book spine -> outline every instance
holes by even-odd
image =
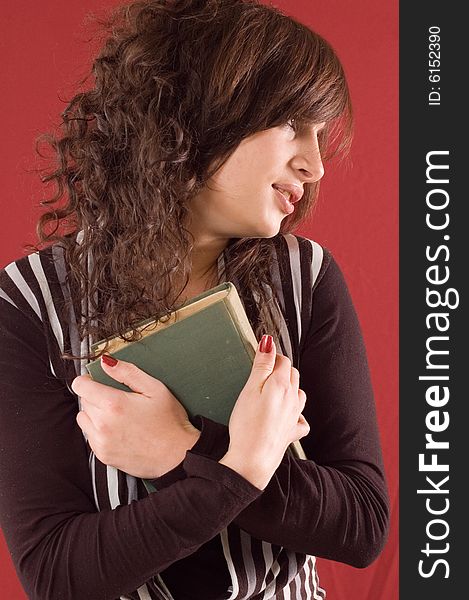
[[[258,341],[257,341],[237,291],[236,287],[230,282],[230,290],[224,301],[231,318],[240,335],[242,342],[249,357],[253,362],[257,349]]]

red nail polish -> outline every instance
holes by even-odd
[[[273,341],[273,339],[271,335],[263,335],[260,345],[260,352],[266,353],[270,353],[272,349]]]
[[[101,358],[103,362],[107,365],[111,367],[113,367],[118,364],[118,360],[109,355],[104,354]]]

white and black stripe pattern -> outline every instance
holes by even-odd
[[[232,581],[228,600],[267,600],[271,598],[298,600],[309,599],[319,600],[325,598],[325,592],[319,585],[316,567],[316,560],[314,556],[299,554],[252,537],[246,532],[231,524],[220,533],[225,558]],[[312,309],[312,293],[318,277],[323,258],[323,248],[316,242],[290,234],[280,236],[276,245],[276,260],[273,264],[272,274],[278,295],[281,315],[280,330],[282,352],[291,359],[293,365],[298,366],[301,342],[305,339]],[[249,314],[248,307],[252,305],[246,297],[246,293],[237,285],[242,300],[252,323],[257,315]],[[219,269],[220,281],[224,280]]]
[[[136,478],[111,466],[101,463],[87,443],[89,458],[90,469],[97,510],[112,509],[124,504],[129,504],[138,498]],[[162,579],[158,576],[150,582],[143,583],[131,596],[121,596],[120,600],[126,599],[131,600],[173,600],[172,596],[168,593],[164,584],[160,587],[155,580]],[[89,336],[81,342],[81,352],[90,352],[92,341]],[[82,312],[88,316],[91,311],[89,298],[87,302],[83,301]],[[87,374],[86,361],[81,361],[80,368],[77,374]],[[89,273],[93,267],[93,257],[89,254],[87,267]],[[82,243],[83,238],[82,231],[77,234],[77,242]]]
[[[67,272],[62,247],[56,245],[9,264],[4,270],[0,283],[0,296],[24,313],[47,338],[51,374],[71,382],[76,375],[86,374],[85,361],[63,361],[60,353],[71,351],[76,354],[89,351],[91,339],[79,341],[72,293],[66,277]],[[271,598],[287,600],[322,600],[326,593],[319,587],[315,556],[300,554],[252,537],[233,523],[219,534],[225,558],[232,582],[227,594],[230,600],[267,600]],[[301,349],[307,334],[312,310],[312,294],[322,265],[323,249],[316,242],[290,234],[276,236],[275,243],[276,260],[272,267],[272,275],[279,301],[281,317],[280,328],[280,351],[290,358],[294,366],[298,367]],[[130,502],[146,494],[137,479],[99,461],[88,445],[89,465],[97,510],[111,509]],[[174,600],[161,577],[157,575],[127,596],[121,596],[119,600]],[[251,323],[257,316],[257,299],[246,290],[240,290],[238,281],[234,281]],[[218,260],[219,281],[225,281],[224,252]],[[67,320],[62,312],[65,304],[68,308]],[[77,242],[81,244],[82,232],[77,235]],[[82,312],[89,311],[89,306],[81,306]]]

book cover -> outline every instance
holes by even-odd
[[[192,299],[181,308],[170,315],[167,321],[145,320],[139,327],[143,335],[141,341],[127,342],[119,338],[112,340],[108,352],[118,359],[134,363],[147,373],[162,381],[185,407],[190,416],[200,414],[227,425],[234,404],[250,373],[257,346],[257,342],[235,287],[230,281],[215,287]],[[87,369],[94,380],[127,391],[131,391],[128,387],[107,376],[102,369],[99,359],[88,363]],[[100,350],[104,345],[104,340],[93,345],[93,350]]]
[[[258,343],[246,314],[235,285],[229,281],[204,292],[188,301],[184,306],[170,314],[165,322],[146,319],[138,327],[144,337],[132,343],[115,337],[109,341],[108,352],[118,359],[134,363],[144,371],[164,383],[185,408],[191,417],[199,414],[227,426],[234,405],[250,374]],[[87,370],[95,381],[126,391],[132,391],[128,387],[104,374],[99,358],[87,364]],[[306,458],[299,442],[294,442],[292,450],[297,457]],[[92,345],[92,350],[98,352],[104,347],[105,339]]]

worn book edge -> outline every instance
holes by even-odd
[[[93,353],[98,353],[105,347],[106,341],[109,341],[108,353],[112,353],[125,345],[137,343],[142,339],[157,330],[163,329],[216,302],[226,299],[225,304],[232,319],[239,329],[241,333],[240,337],[249,356],[254,359],[258,343],[246,314],[235,285],[231,282],[225,282],[192,298],[179,309],[169,314],[168,320],[163,322],[158,319],[150,318],[143,321],[135,328],[143,334],[141,339],[131,342],[116,337],[100,340],[90,346]],[[288,448],[294,456],[301,459],[308,459],[299,441],[294,441]]]
[[[143,338],[157,331],[163,330],[214,303],[227,298],[229,303],[234,303],[239,313],[235,310],[236,318],[236,322],[239,322],[238,314],[244,317],[242,326],[242,330],[256,347],[257,343],[251,329],[249,322],[246,324],[247,317],[243,314],[244,310],[242,306],[235,286],[230,282],[226,282],[202,293],[191,299],[178,309],[166,315],[166,320],[162,321],[163,316],[159,318],[151,317],[136,325],[135,330],[141,332],[142,336],[139,340],[131,341],[124,340],[120,337],[116,336],[100,340],[91,345],[91,351],[96,354],[100,352],[105,346],[106,342],[109,342],[107,352],[112,353],[121,348],[127,345],[140,342]],[[130,333],[129,329],[124,335]]]

